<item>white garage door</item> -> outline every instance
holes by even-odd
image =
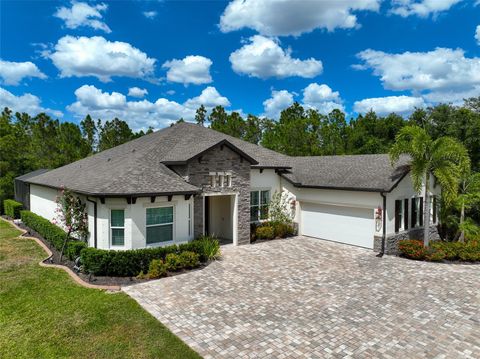
[[[373,248],[374,226],[374,218],[373,209],[358,208],[308,203],[301,202],[301,217],[302,223],[301,230],[303,235],[315,237],[368,248]]]

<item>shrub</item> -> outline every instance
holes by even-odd
[[[408,258],[418,260],[422,260],[426,258],[427,250],[424,246],[422,241],[416,240],[403,240],[398,243],[398,247],[401,255],[402,255]]]
[[[293,235],[294,231],[293,225],[289,223],[281,222],[275,222],[271,223],[274,229],[274,236],[276,237],[285,238],[288,236]]]
[[[220,250],[220,245],[218,239],[214,237],[210,236],[201,236],[193,241],[188,243],[182,244],[178,247],[182,251],[191,251],[197,253],[199,256],[199,260],[202,262],[218,259],[221,255]]]
[[[459,250],[459,258],[464,261],[474,262],[475,261],[480,261],[480,246],[479,242],[475,241],[470,241],[466,243],[465,243],[463,247]]]
[[[146,276],[151,279],[159,278],[165,276],[167,273],[167,266],[163,260],[159,259],[155,259],[150,262],[148,272]]]
[[[450,260],[455,260],[459,259],[459,253],[464,243],[456,242],[434,241],[430,243],[430,247],[439,250],[443,251],[445,255],[445,259]]]
[[[76,258],[80,256],[80,252],[85,248],[87,248],[87,244],[85,242],[76,240],[67,243],[65,251],[66,256],[71,260],[75,260]]]
[[[24,206],[20,203],[11,199],[7,199],[3,201],[4,211],[5,215],[6,215],[11,218],[15,219],[19,219],[20,217],[20,213],[23,207]]]
[[[256,229],[256,237],[259,239],[271,239],[275,238],[275,232],[273,227],[269,225],[262,225]]]
[[[198,254],[190,251],[184,251],[179,254],[180,260],[183,268],[193,268],[197,267],[200,263]]]
[[[175,253],[170,253],[166,255],[165,259],[165,263],[168,271],[175,271],[179,270],[183,268],[182,266],[183,264],[179,255]]]
[[[39,234],[55,248],[60,251],[63,245],[66,234],[61,228],[53,224],[48,220],[29,211],[23,210],[20,214],[23,223],[28,227],[35,231]]]
[[[96,275],[119,276],[136,276],[141,272],[147,273],[149,269],[149,265],[153,259],[161,259],[165,262],[167,254],[179,254],[186,251],[195,252],[199,257],[199,261],[204,262],[216,258],[220,255],[218,239],[210,237],[203,237],[193,241],[178,245],[172,245],[164,247],[147,248],[143,249],[118,251],[89,248],[82,250],[81,255],[81,261],[85,272]]]
[[[442,261],[446,256],[444,251],[439,249],[429,248],[426,250],[425,259],[425,260],[435,262]]]

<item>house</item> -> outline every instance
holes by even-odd
[[[386,252],[394,252],[399,239],[421,236],[423,200],[414,190],[409,175],[408,160],[404,157],[394,169],[387,155],[328,156],[316,157],[290,157],[195,124],[179,123],[172,126],[51,171],[27,176],[24,180],[28,185],[31,211],[50,220],[55,216],[55,199],[62,186],[76,192],[87,205],[90,232],[88,242],[90,246],[105,249],[133,249],[187,242],[202,234],[214,234],[236,245],[250,243],[250,223],[267,219],[267,208],[274,192],[286,193],[294,211],[299,234],[382,251],[382,237]],[[441,192],[432,179],[433,202]],[[432,206],[431,220],[434,224],[438,219],[436,206]]]

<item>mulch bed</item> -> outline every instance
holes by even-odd
[[[64,256],[60,262],[60,252],[35,231],[21,223],[16,223],[17,226],[27,231],[23,236],[35,237],[45,244],[49,248],[53,255],[48,259],[43,261],[47,263],[63,265],[69,268],[77,274],[80,278],[86,282],[97,285],[119,286],[134,285],[132,284],[144,283],[153,279],[141,279],[134,277],[122,277],[100,276],[91,275],[80,272],[76,272],[74,268],[75,267],[75,263]],[[210,263],[202,263],[200,266],[194,269],[187,270],[187,269],[176,272],[169,272],[167,276],[172,276],[201,269],[207,266]],[[8,220],[13,220],[6,216],[1,216]]]

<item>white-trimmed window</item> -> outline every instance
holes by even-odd
[[[270,190],[260,190],[256,191],[252,191],[250,195],[250,218],[251,222],[256,222],[260,220],[264,220],[268,219],[268,210],[270,199]]]
[[[173,206],[167,207],[146,208],[146,244],[153,244],[173,241],[173,225],[174,221],[173,214]]]
[[[125,211],[122,209],[112,209],[111,212],[110,224],[111,242],[111,246],[124,246],[125,242]]]

